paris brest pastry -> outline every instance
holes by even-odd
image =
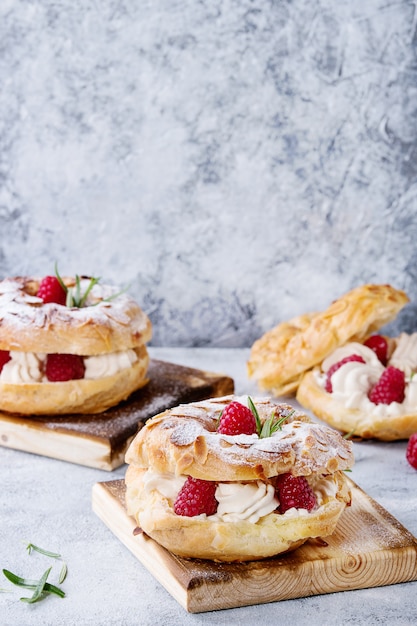
[[[398,313],[409,301],[408,297],[404,292],[389,285],[378,285],[368,284],[356,288],[336,300],[324,312],[303,314],[288,321],[281,323],[258,339],[253,345],[247,367],[249,377],[255,379],[262,390],[267,390],[277,396],[295,393],[304,374],[325,359],[337,348],[344,345],[349,341],[362,341],[395,318]]]
[[[132,297],[112,286],[102,284],[96,279],[75,276],[62,278],[50,277],[41,280],[30,277],[6,278],[0,282],[0,410],[13,413],[38,415],[80,413],[86,414],[101,412],[127,398],[131,393],[145,384],[149,358],[145,344],[151,337],[151,322]],[[64,299],[44,296],[55,279],[53,287],[61,290]]]
[[[246,561],[266,558],[296,549],[310,538],[325,537],[333,533],[341,514],[352,498],[345,472],[353,465],[352,444],[329,426],[314,423],[304,414],[290,406],[265,398],[252,399],[247,396],[228,396],[178,406],[155,416],[136,435],[126,453],[127,470],[125,477],[127,510],[142,531],[174,554],[184,557],[224,561]]]

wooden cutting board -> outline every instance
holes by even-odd
[[[311,540],[292,553],[271,559],[246,563],[217,563],[200,560],[187,560],[173,555],[144,534],[134,535],[135,521],[127,515],[124,505],[124,480],[95,483],[92,494],[93,510],[98,516],[178,602],[191,613],[217,610],[348,590],[382,586],[417,580],[417,539],[406,530],[399,522],[355,484],[351,482],[353,497],[353,505],[345,510],[333,535],[324,540]]]
[[[95,415],[33,416],[15,416],[0,412],[0,445],[7,447],[101,469],[112,470],[124,463],[124,454],[131,440],[148,418],[176,405],[229,394],[234,392],[234,383],[232,379],[222,374],[204,371],[157,360],[151,360],[148,371],[149,383],[131,396],[128,400],[105,412]]]

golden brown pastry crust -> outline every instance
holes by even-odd
[[[71,308],[53,303],[45,304],[36,296],[40,280],[28,277],[17,277],[0,280],[0,350],[11,350],[44,353],[65,353],[83,355],[98,355],[137,347],[150,340],[152,330],[150,320],[134,300],[124,292],[110,301],[105,300],[117,294],[117,289],[111,286],[98,284],[93,289],[87,302],[89,306],[78,308]],[[68,286],[73,286],[76,282],[71,278],[62,278]]]
[[[318,368],[305,374],[302,379],[298,388],[296,398],[301,405],[312,412],[319,418],[344,433],[351,433],[354,437],[367,438],[373,438],[383,441],[391,441],[407,439],[417,430],[417,414],[397,415],[380,415],[358,409],[348,408],[339,400],[329,393],[318,383],[316,375],[320,372]]]
[[[129,466],[126,473],[126,502],[129,514],[133,516],[143,531],[174,553],[182,556],[227,561],[265,558],[296,548],[310,537],[327,536],[334,531],[338,518],[350,500],[350,491],[343,471],[353,465],[352,445],[331,428],[312,423],[307,416],[286,404],[280,404],[267,398],[253,399],[262,422],[273,414],[287,416],[287,420],[273,436],[261,439],[254,435],[227,436],[216,432],[220,411],[233,400],[243,401],[241,397],[227,396],[175,407],[149,420],[131,443],[125,459]],[[261,480],[265,482],[282,473],[290,473],[313,480],[318,476],[333,476],[337,486],[335,494],[327,496],[322,505],[315,511],[298,516],[268,514],[255,523],[246,521],[232,522],[212,521],[208,518],[192,518],[176,515],[169,500],[157,491],[144,489],[143,476],[148,470],[159,475],[188,476],[218,482],[243,482]]]
[[[312,422],[308,416],[287,404],[275,402],[269,399],[256,399],[256,405],[262,422],[274,412],[278,416],[289,415],[288,419],[274,437],[261,439],[253,435],[227,436],[216,432],[218,418],[222,409],[236,396],[227,396],[179,406],[168,410],[148,421],[135,437],[126,454],[126,462],[141,467],[150,467],[160,473],[184,474],[211,481],[246,481],[269,478],[285,472],[307,476],[314,473],[328,473],[349,468],[353,460],[350,444],[344,441],[334,430]]]
[[[46,304],[37,296],[40,280],[32,277],[17,277],[0,280],[0,350],[30,353],[41,355],[57,353],[79,355],[83,357],[109,355],[134,349],[138,358],[132,365],[104,378],[73,380],[65,382],[23,382],[15,383],[0,381],[0,411],[29,415],[60,415],[74,413],[99,413],[117,404],[146,383],[146,375],[149,359],[145,343],[151,338],[152,328],[150,320],[134,300],[125,293],[119,293],[114,286],[96,284],[89,295],[85,306],[81,308],[69,307],[53,303]],[[63,281],[69,287],[75,286],[75,279],[64,276]],[[82,285],[86,288],[91,279],[82,277]]]
[[[350,341],[362,341],[384,325],[392,321],[409,300],[406,293],[389,285],[379,285],[367,284],[354,289],[335,301],[324,312],[305,314],[278,325],[266,333],[253,344],[247,366],[248,376],[256,380],[261,389],[269,390],[277,396],[295,392],[304,373],[320,363],[338,347]]]

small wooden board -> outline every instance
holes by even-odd
[[[272,559],[242,563],[217,563],[200,560],[184,559],[173,555],[144,534],[134,535],[135,520],[127,515],[124,504],[124,480],[95,483],[92,494],[93,510],[98,516],[178,602],[191,613],[217,610],[356,589],[382,586],[417,580],[417,540],[399,522],[355,484],[351,482],[354,503],[343,512],[334,535],[323,540],[311,540],[293,552]]]
[[[0,445],[7,447],[101,469],[112,470],[124,463],[124,454],[130,442],[146,420],[162,411],[182,403],[192,402],[233,393],[235,384],[232,379],[223,375],[151,359],[148,372],[149,383],[135,393],[126,401],[103,413],[92,415],[36,416],[15,416],[0,412]]]

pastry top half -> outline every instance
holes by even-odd
[[[278,418],[286,417],[280,429],[269,437],[261,438],[257,435],[227,435],[216,432],[220,412],[236,397],[229,396],[188,404],[180,405],[152,418],[138,433],[126,453],[126,463],[145,468],[151,468],[160,473],[181,474],[212,481],[233,481],[266,479],[286,472],[305,476],[315,473],[328,473],[348,469],[353,461],[351,444],[340,437],[339,433],[329,427],[312,422],[308,416],[287,404],[277,403],[268,398],[256,399],[255,403],[262,423],[273,414]]]
[[[409,301],[407,294],[387,284],[368,284],[356,288],[336,300],[323,312],[304,314],[282,323],[266,333],[253,344],[247,367],[248,375],[257,381],[261,389],[268,390],[278,396],[296,392],[303,374],[320,363],[336,349],[349,341],[362,341],[393,320],[399,312]]]
[[[114,352],[140,346],[150,340],[152,330],[150,320],[135,301],[126,293],[117,294],[118,288],[100,283],[95,285],[89,295],[85,306],[79,308],[50,303],[45,304],[37,295],[40,279],[28,277],[16,277],[0,280],[0,350],[12,350],[28,352],[61,353],[84,355],[95,355]],[[67,287],[75,287],[75,278],[62,278]],[[81,287],[86,289],[91,279],[86,278],[81,281]]]
[[[232,401],[249,406],[248,397],[228,396],[179,406],[154,417],[139,431],[126,453],[126,461],[129,465],[125,477],[127,510],[141,530],[167,549],[179,556],[224,561],[244,561],[265,558],[293,550],[312,537],[325,537],[333,533],[340,516],[351,501],[350,487],[344,471],[353,465],[352,445],[330,427],[312,423],[306,415],[285,404],[280,404],[267,398],[253,399],[261,424],[273,416],[282,422],[280,428],[264,437],[254,434],[227,435],[217,431],[220,414]],[[205,489],[213,489],[216,507],[209,512],[187,513],[177,507],[179,495],[184,487],[188,490],[190,481],[203,483]],[[283,493],[278,491],[281,480],[291,480],[303,485],[313,499],[310,503],[290,501],[287,510],[281,510]]]

